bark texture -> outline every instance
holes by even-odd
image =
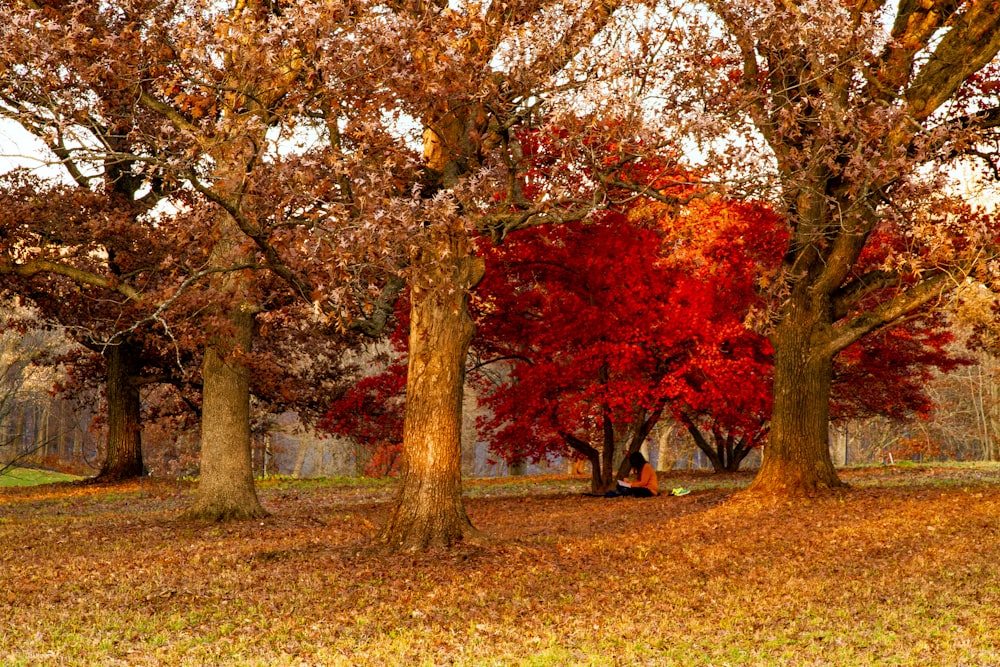
[[[106,394],[108,423],[107,454],[100,470],[94,481],[118,481],[142,476],[145,471],[141,448],[141,405],[139,388],[132,381],[138,371],[135,347],[126,342],[106,347],[104,353],[106,368]]]
[[[230,314],[231,331],[206,348],[203,364],[203,412],[201,430],[202,445],[201,450],[200,480],[196,501],[185,515],[189,518],[219,521],[255,518],[266,515],[255,491],[251,450],[249,373],[238,361],[239,353],[250,348],[254,314],[252,307],[243,303]]]
[[[467,290],[479,282],[483,274],[483,261],[471,256],[465,230],[456,230],[451,238],[451,259],[434,267],[426,274],[430,279],[412,287],[408,371],[402,455],[401,488],[391,516],[381,533],[381,541],[393,551],[416,551],[431,548],[445,548],[480,534],[472,525],[464,508],[461,485],[461,447],[462,407],[466,355],[475,329],[467,307]]]
[[[785,495],[800,495],[845,485],[837,476],[829,451],[829,404],[832,379],[833,355],[824,351],[828,348],[814,344],[823,327],[816,323],[810,323],[793,315],[780,325],[775,336],[774,402],[769,443],[764,449],[762,466],[750,487],[751,491]]]
[[[461,403],[466,356],[474,328],[467,309],[466,294],[483,276],[483,262],[472,255],[467,229],[474,226],[492,230],[498,238],[524,224],[530,216],[519,216],[520,223],[468,219],[460,206],[446,232],[440,233],[431,225],[412,268],[410,338],[401,491],[391,517],[380,537],[391,549],[418,550],[433,546],[447,546],[477,533],[466,515],[461,499],[460,466]],[[463,52],[470,79],[446,83],[454,92],[425,107],[422,114],[424,172],[421,195],[429,199],[453,189],[478,170],[482,156],[500,143],[507,143],[523,122],[520,99],[533,96],[529,89],[519,93],[517,76],[506,80],[489,65],[497,53],[507,53],[509,36],[532,26],[540,8],[530,3],[521,7],[494,2],[477,21],[476,36],[455,39],[449,47]],[[588,5],[551,48],[541,49],[531,66],[533,83],[554,77],[609,22],[618,3],[601,1]],[[432,81],[441,74],[435,48],[413,49],[412,64]],[[398,8],[424,20],[433,9],[421,2],[400,4]],[[525,197],[519,183],[514,183],[510,194],[519,201]]]

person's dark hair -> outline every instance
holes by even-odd
[[[641,452],[636,451],[629,454],[629,461],[631,466],[636,474],[640,474],[647,461]]]

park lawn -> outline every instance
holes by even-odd
[[[48,484],[58,482],[66,482],[80,479],[79,477],[62,473],[51,471],[28,468],[14,467],[0,473],[0,487],[21,486],[32,486],[42,484]]]
[[[388,555],[369,548],[377,528],[387,515],[394,485],[284,481],[263,483],[260,496],[272,515],[264,520],[226,524],[189,523],[174,518],[193,499],[191,484],[149,481],[115,486],[58,485],[0,490],[0,665],[775,665],[1000,665],[1000,466],[904,466],[843,471],[853,488],[794,502],[754,500],[738,494],[749,475],[662,475],[660,488],[683,485],[693,489],[689,496],[609,500],[582,495],[582,479],[467,481],[469,515],[493,540],[432,554]]]

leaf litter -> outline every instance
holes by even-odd
[[[58,485],[0,492],[0,573],[0,664],[23,665],[420,665],[861,665],[992,664],[1000,654],[1000,466],[871,468],[843,471],[851,489],[793,501],[749,497],[739,492],[750,476],[672,475],[660,483],[693,488],[688,496],[609,500],[583,495],[585,481],[552,477],[530,482],[467,481],[467,509],[475,525],[491,536],[486,544],[420,554],[385,554],[371,547],[393,498],[393,487],[298,482],[262,484],[261,499],[272,515],[262,520],[225,524],[181,522],[175,516],[193,498],[191,485],[151,481],[98,488]]]

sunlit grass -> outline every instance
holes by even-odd
[[[78,480],[80,478],[76,476],[50,471],[27,468],[13,467],[0,474],[0,487],[21,486],[29,486]]]

